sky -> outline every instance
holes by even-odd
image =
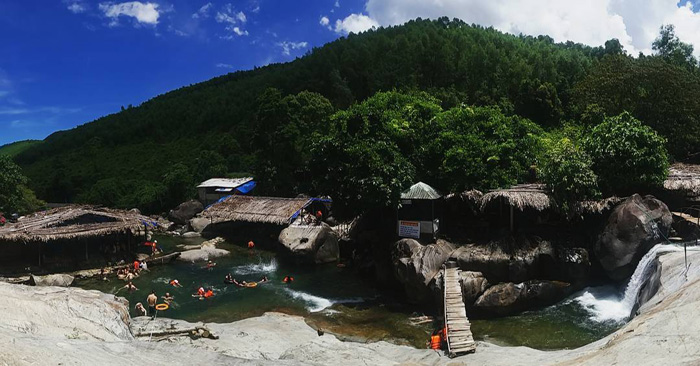
[[[558,41],[570,40],[594,46],[602,45],[607,39],[618,38],[630,54],[651,53],[651,45],[662,24],[674,24],[680,39],[695,46],[696,56],[700,56],[700,6],[694,2],[670,0],[225,0],[221,1],[191,0],[101,1],[97,0],[0,0],[0,145],[24,139],[43,139],[54,131],[68,129],[120,110],[121,106],[137,105],[162,93],[234,71],[294,60],[312,49],[353,32],[358,33],[377,27],[396,25],[417,17],[434,18],[445,16],[496,28],[509,33],[535,35],[546,34]]]

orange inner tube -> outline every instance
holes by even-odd
[[[156,310],[163,311],[169,309],[169,305],[164,303],[160,303],[162,304],[157,304],[155,307]]]
[[[253,288],[253,287],[257,287],[258,283],[256,282],[248,282],[246,285],[246,287]]]

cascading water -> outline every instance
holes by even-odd
[[[665,253],[672,252],[683,251],[683,246],[667,244],[658,244],[653,247],[643,256],[629,280],[622,294],[619,293],[616,287],[612,286],[606,286],[591,288],[587,288],[573,296],[568,302],[576,302],[589,312],[591,316],[591,320],[598,322],[604,322],[608,321],[621,322],[625,321],[630,317],[640,291],[642,287],[647,281],[652,274],[652,265],[658,256]]]

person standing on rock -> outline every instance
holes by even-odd
[[[156,311],[155,307],[158,299],[156,295],[154,290],[152,290],[150,294],[149,294],[147,298],[148,308],[148,315],[150,315],[153,319],[155,316],[155,311]]]

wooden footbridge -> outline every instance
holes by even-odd
[[[460,271],[457,266],[457,262],[449,261],[443,265],[444,308],[444,323],[447,330],[446,334],[447,352],[450,357],[454,357],[465,354],[475,352],[476,347],[470,327],[470,323],[466,315],[466,311],[462,293],[462,288],[460,284]]]

